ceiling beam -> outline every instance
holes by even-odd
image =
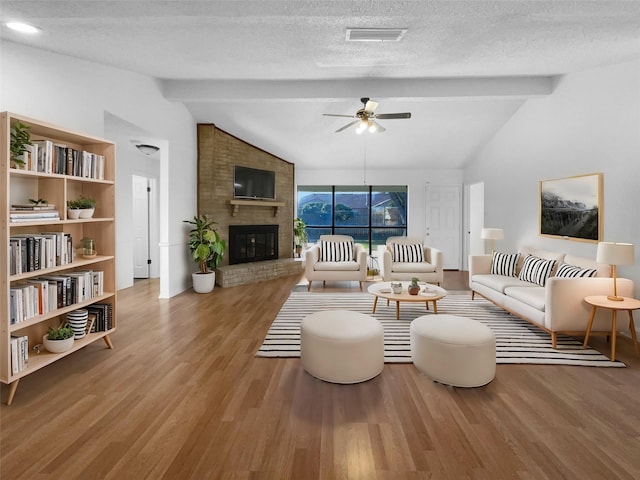
[[[161,80],[161,86],[164,96],[169,100],[186,102],[263,101],[337,101],[365,96],[373,98],[398,99],[417,101],[432,99],[511,98],[526,98],[546,96],[552,93],[554,84],[554,76],[522,76],[518,77],[432,78],[404,79],[397,78],[371,79],[295,80]]]

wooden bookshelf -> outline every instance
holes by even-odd
[[[0,116],[0,183],[2,187],[0,195],[0,290],[0,382],[10,385],[6,404],[11,405],[20,379],[102,338],[108,348],[113,348],[109,335],[115,330],[117,324],[115,282],[115,145],[111,142],[4,111]],[[11,322],[11,288],[45,275],[62,275],[81,270],[103,271],[100,293],[68,305],[43,311],[15,323]],[[50,327],[56,327],[65,322],[67,313],[97,303],[112,304],[112,327],[92,333],[75,342],[71,350],[57,355],[40,348],[38,354],[34,347],[42,344],[42,337]],[[10,253],[11,237],[36,235],[43,233],[63,232],[72,238],[71,257],[65,263],[14,273]],[[69,152],[69,162],[64,173],[33,171],[16,166],[10,159],[10,128],[16,121],[28,125],[31,140],[50,141]],[[35,219],[24,222],[11,222],[11,205],[27,203],[29,198],[44,198],[59,211],[59,220]],[[96,199],[96,208],[93,218],[73,220],[67,218],[66,202],[81,195]],[[28,366],[16,372],[12,367],[11,337],[15,336],[28,336]],[[93,156],[93,171],[88,167],[81,177],[71,166],[74,152],[87,152]],[[95,240],[98,255],[92,258],[85,258],[75,252],[84,237]]]

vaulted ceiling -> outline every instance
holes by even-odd
[[[303,168],[360,168],[366,147],[368,167],[427,168],[462,168],[527,100],[552,93],[554,76],[640,58],[640,1],[572,1],[556,0],[524,1],[341,1],[337,0],[235,1],[27,1],[0,1],[1,38],[159,78],[166,98],[185,103],[197,122],[213,124]],[[355,128],[333,133],[351,119],[322,116],[326,113],[352,115],[361,107],[360,97],[369,97],[380,103],[375,113],[412,112],[412,119],[379,121],[387,130],[383,133],[355,135]],[[345,41],[349,28],[407,29],[399,41],[355,42]],[[24,20],[42,29],[39,34],[27,37],[4,28],[4,21]]]

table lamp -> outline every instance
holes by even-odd
[[[616,277],[617,279],[616,268],[617,265],[629,265],[634,263],[634,245],[627,243],[603,242],[598,243],[596,259],[597,262],[611,265],[613,281],[613,296],[607,296],[607,299],[613,301],[623,301],[625,298],[617,296],[617,292]]]
[[[504,237],[503,229],[495,228],[481,228],[481,239],[490,239],[491,242],[492,256],[494,252],[494,241],[497,240],[503,239]]]

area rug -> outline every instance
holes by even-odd
[[[469,294],[451,294],[438,302],[438,313],[464,316],[479,321],[492,329],[496,336],[496,360],[498,364],[542,364],[610,367],[625,367],[624,363],[617,361],[611,362],[608,357],[591,348],[582,349],[582,341],[572,337],[557,335],[557,349],[552,348],[550,335],[534,326],[506,312],[483,298],[472,300]],[[274,321],[256,355],[260,357],[300,357],[300,322],[305,316],[321,310],[344,309],[371,315],[374,297],[366,293],[324,293],[292,292]],[[395,319],[395,302],[387,306],[385,300],[379,300],[375,316],[384,326],[385,363],[411,363],[409,328],[411,321],[419,316],[433,314],[432,310],[427,311],[424,304],[400,303],[400,320]]]

